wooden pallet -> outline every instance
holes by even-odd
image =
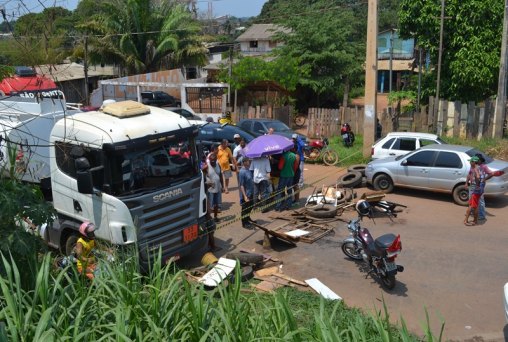
[[[311,221],[306,222],[295,220],[289,220],[276,228],[270,229],[263,227],[267,233],[279,237],[284,237],[284,239],[294,242],[301,241],[301,242],[312,243],[333,231],[333,227],[326,224],[310,222]],[[289,233],[296,230],[300,230],[308,232],[308,234],[301,236],[293,236]]]

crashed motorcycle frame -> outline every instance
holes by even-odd
[[[400,235],[386,234],[374,239],[367,228],[361,227],[360,222],[363,216],[361,215],[356,219],[352,220],[348,223],[347,227],[350,232],[351,236],[344,240],[341,248],[345,255],[354,260],[362,260],[369,266],[369,274],[374,273],[380,279],[383,286],[389,290],[393,289],[396,284],[395,275],[399,272],[403,272],[404,267],[395,263],[395,259],[402,250]]]

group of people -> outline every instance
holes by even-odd
[[[281,154],[251,159],[246,156],[244,150],[246,143],[239,135],[234,134],[235,146],[232,152],[228,140],[223,140],[219,146],[214,147],[202,164],[202,168],[208,195],[209,210],[212,214],[215,222],[219,221],[218,215],[222,204],[222,193],[229,193],[230,181],[235,172],[238,186],[239,200],[242,209],[241,213],[242,227],[251,229],[253,221],[249,215],[255,206],[263,212],[271,210],[283,211],[289,209],[293,203],[299,201],[299,189],[303,183],[303,151],[304,143],[295,133],[292,137],[294,148]]]
[[[466,186],[469,192],[469,202],[465,217],[464,224],[468,226],[473,226],[478,224],[478,220],[486,220],[486,214],[485,207],[484,192],[486,181],[492,177],[493,173],[485,163],[484,157],[480,154],[476,154],[469,159],[470,165],[470,169],[466,181]],[[471,215],[473,216],[473,221],[468,221]]]

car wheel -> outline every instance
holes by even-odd
[[[374,178],[374,180],[373,184],[375,189],[378,190],[388,193],[392,192],[394,188],[394,185],[392,180],[388,175],[384,174],[380,174]]]
[[[467,206],[469,201],[469,192],[467,188],[466,188],[464,184],[463,184],[456,186],[453,191],[453,198],[455,203],[462,206]]]

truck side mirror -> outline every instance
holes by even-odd
[[[93,184],[89,161],[84,157],[80,157],[75,160],[76,175],[78,188],[78,193],[89,194],[94,194],[93,188]]]

